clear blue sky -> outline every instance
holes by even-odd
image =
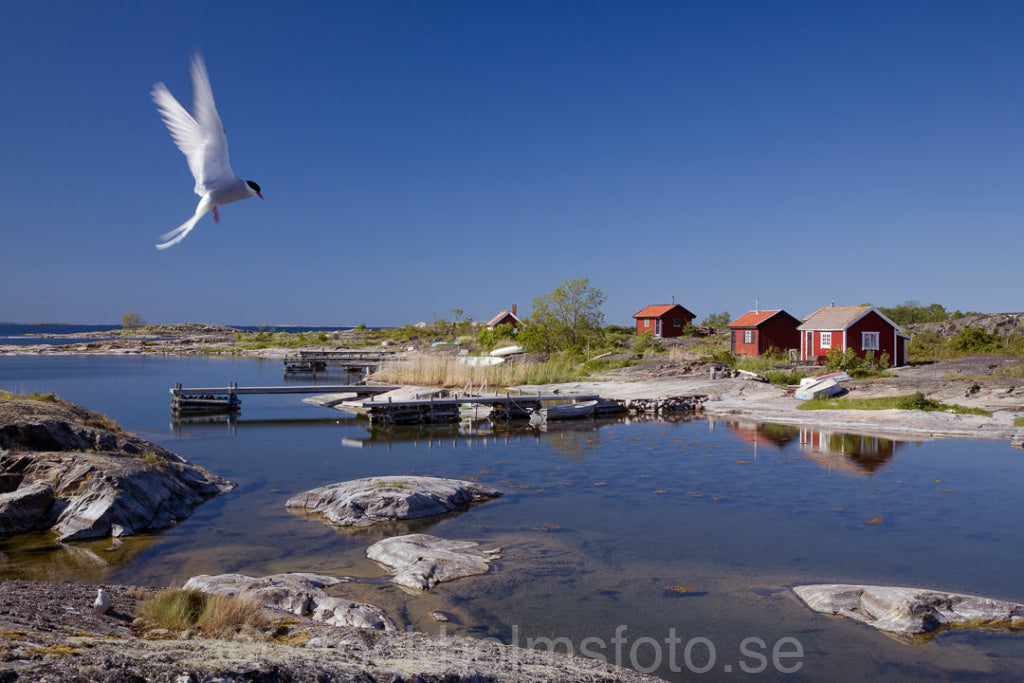
[[[0,273],[0,322],[109,323],[134,310],[148,321],[241,324],[395,325],[452,316],[452,308],[482,320],[515,303],[527,315],[531,300],[570,278],[586,277],[607,295],[606,322],[626,324],[645,304],[679,302],[702,318],[712,312],[782,307],[799,317],[827,303],[894,305],[909,299],[989,312],[1022,310],[1020,277],[1024,238],[1024,10],[1022,2],[847,2],[420,0],[269,3],[199,2],[5,2],[0,10]],[[183,222],[194,211],[193,181],[148,95],[160,80],[191,110],[188,57],[197,48],[205,57],[237,175],[260,183],[265,197],[224,206],[219,225],[208,214],[182,244],[160,252],[156,238]]]

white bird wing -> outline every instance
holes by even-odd
[[[171,94],[163,83],[158,83],[154,86],[151,95],[175,143],[186,157],[191,172],[196,182],[195,191],[197,195],[203,196],[219,183],[232,179],[234,175],[230,167],[226,137],[213,97],[208,75],[201,57],[197,54],[192,57],[192,76],[195,117],[189,114]]]

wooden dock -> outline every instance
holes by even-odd
[[[213,387],[185,388],[178,382],[170,391],[172,411],[178,413],[187,412],[234,411],[240,409],[241,401],[239,396],[257,394],[316,394],[335,393],[354,394],[356,398],[371,396],[396,390],[401,387],[380,385],[317,385],[261,387],[243,387],[231,382],[227,387]]]
[[[349,406],[365,412],[372,424],[406,425],[458,423],[461,419],[461,408],[467,405],[482,404],[490,407],[490,421],[505,421],[515,419],[528,419],[533,412],[541,408],[543,403],[555,401],[563,402],[572,401],[600,400],[599,395],[583,394],[515,395],[503,394],[445,397],[431,397],[407,400],[372,400],[347,402]],[[622,407],[609,401],[607,411],[622,412]]]
[[[358,350],[338,350],[316,351],[300,350],[287,355],[284,360],[284,369],[287,374],[310,374],[315,377],[316,373],[325,371],[328,366],[338,366],[350,371],[360,370],[366,373],[377,367],[383,362],[394,357],[396,352],[390,351],[381,351],[373,352]]]

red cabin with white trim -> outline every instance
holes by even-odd
[[[906,364],[906,343],[909,338],[898,325],[872,306],[832,306],[820,308],[807,316],[798,328],[800,335],[800,356],[802,360],[822,361],[832,349],[854,349],[861,358],[871,352],[877,360],[884,353],[888,353],[891,365],[900,366]]]

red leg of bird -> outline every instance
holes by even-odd
[[[213,214],[215,222],[219,222],[219,216],[217,207],[213,207]]]

